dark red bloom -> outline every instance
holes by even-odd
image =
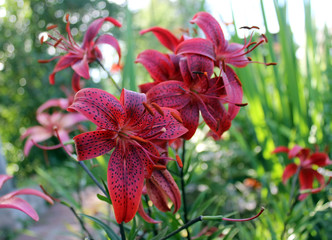
[[[201,112],[203,119],[218,138],[231,126],[231,120],[235,117],[238,112],[238,108],[237,104],[240,104],[242,100],[242,87],[240,81],[236,78],[230,80],[227,76],[236,76],[231,68],[227,68],[227,72],[231,73],[224,77],[211,77],[213,72],[213,62],[202,56],[190,55],[186,58],[182,58],[179,63],[182,79],[182,81],[171,80],[162,82],[150,89],[147,93],[148,102],[155,102],[159,105],[173,108],[178,110],[181,114],[184,126],[189,130],[183,137],[186,139],[190,139],[197,129],[199,121],[199,112]],[[228,110],[223,106],[224,102],[229,104]]]
[[[91,89],[87,88],[79,91],[76,95],[73,104],[67,109],[70,111],[77,111],[83,114],[91,121],[96,124],[99,130],[85,133],[79,135],[74,138],[79,161],[93,158],[104,154],[114,149],[109,160],[107,180],[109,190],[115,213],[116,219],[118,223],[131,221],[138,209],[144,182],[144,177],[149,178],[154,168],[159,168],[158,161],[165,158],[161,157],[153,141],[157,141],[161,140],[168,141],[179,137],[188,131],[171,115],[178,114],[176,110],[168,108],[161,108],[162,113],[146,103],[146,98],[145,94],[138,93],[123,89],[121,94],[120,101],[107,92],[97,89]]]
[[[135,63],[141,63],[146,69],[149,73],[154,82],[150,83],[141,84],[139,87],[141,92],[146,93],[150,89],[160,83],[165,81],[172,80],[176,80],[183,81],[180,70],[179,66],[180,56],[172,54],[163,54],[155,50],[145,50],[137,56]]]
[[[203,39],[197,38],[187,40],[179,44],[175,52],[178,54],[199,54],[210,58],[215,61],[215,65],[221,69],[225,71],[225,65],[230,64],[236,67],[245,67],[247,64],[252,62],[251,59],[245,56],[252,51],[258,46],[266,41],[266,37],[262,37],[258,42],[252,42],[252,34],[250,37],[249,41],[245,41],[244,45],[236,43],[229,43],[225,38],[222,30],[219,24],[209,13],[204,12],[200,12],[195,15],[191,21],[191,23],[195,23],[201,28],[205,35],[207,39]]]
[[[54,85],[55,79],[55,74],[60,71],[66,68],[71,67],[74,71],[72,79],[72,87],[77,92],[80,88],[80,78],[82,77],[86,79],[90,79],[89,68],[89,63],[102,59],[102,54],[98,47],[101,44],[108,44],[114,47],[119,56],[119,62],[121,57],[121,51],[117,39],[112,36],[113,35],[106,34],[99,36],[94,42],[94,39],[97,35],[102,25],[105,21],[113,23],[116,27],[121,27],[121,24],[116,20],[110,17],[101,18],[96,20],[91,23],[86,32],[81,47],[76,43],[71,34],[69,18],[67,14],[67,23],[66,28],[68,36],[68,40],[56,30],[56,24],[47,29],[55,31],[55,36],[47,35],[50,39],[54,40],[54,44],[46,40],[45,43],[58,48],[66,52],[65,56],[59,56],[46,60],[39,60],[40,63],[46,63],[58,58],[60,58],[49,78],[50,83]],[[40,42],[44,42],[42,38]]]
[[[182,35],[180,39],[179,39],[172,33],[168,30],[160,27],[151,27],[151,28],[144,30],[143,30],[139,33],[142,35],[146,33],[151,32],[155,35],[162,45],[164,46],[174,53],[178,45],[186,39],[188,38],[190,38],[183,35]]]
[[[168,204],[168,198],[172,202],[174,207],[173,209],[173,213],[177,212],[181,205],[181,196],[180,191],[178,187],[170,173],[166,170],[154,170],[150,178],[146,179],[146,183],[145,188],[143,192],[148,195],[153,204],[161,211],[164,212],[171,211],[171,210]],[[139,209],[139,213],[147,222],[154,223],[159,223],[146,214],[141,203]]]
[[[278,153],[283,152],[288,153],[288,158],[290,159],[295,158],[299,158],[301,164],[292,163],[288,164],[285,169],[283,174],[282,179],[284,183],[291,177],[299,170],[299,175],[300,189],[303,191],[308,190],[312,193],[316,193],[322,190],[326,186],[325,181],[323,175],[317,172],[314,166],[323,167],[332,164],[332,162],[329,158],[327,154],[322,152],[317,152],[311,153],[310,148],[303,148],[297,145],[290,149],[284,146],[277,147],[272,153]],[[313,189],[313,183],[315,178],[319,181],[320,187]],[[299,200],[305,199],[308,195],[308,193],[304,193],[299,195]]]

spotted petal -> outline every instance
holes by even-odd
[[[190,103],[186,105],[186,106],[179,110],[181,117],[183,121],[184,127],[188,128],[188,132],[184,135],[183,136],[184,139],[189,140],[194,134],[198,126],[199,122],[199,111],[198,106],[199,105]]]
[[[137,56],[136,63],[141,63],[146,69],[149,73],[152,78],[153,79],[158,82],[161,82],[169,80],[175,80],[170,78],[171,75],[174,70],[172,64],[167,56],[167,55],[161,53],[155,50],[145,50]]]
[[[143,102],[146,102],[146,95],[142,93],[139,93],[125,89],[123,89],[121,93],[120,100],[121,103],[124,107],[126,114],[127,121],[131,124],[133,124],[140,119],[141,116],[145,110],[144,105],[143,107]]]
[[[99,127],[103,129],[113,130],[117,131],[124,121],[126,116],[126,114],[119,100],[112,95],[105,91],[98,89],[89,88],[85,88],[76,93],[73,104],[68,108],[68,111],[77,111],[81,113],[94,123]]]
[[[119,223],[125,222],[129,222],[135,215],[138,209],[142,192],[144,181],[144,177],[143,164],[136,151],[134,147],[131,147],[128,152],[124,153],[117,148],[113,152],[109,161],[107,178],[108,186],[115,214],[116,221]]]
[[[176,109],[180,109],[184,106],[188,104],[190,100],[190,96],[183,90],[187,88],[185,83],[184,82],[176,81],[168,81],[159,84],[152,88],[147,92],[147,98],[149,102],[155,102],[161,106],[174,108]]]
[[[226,88],[227,96],[227,100],[229,101],[228,106],[228,113],[230,117],[231,120],[235,118],[235,117],[238,113],[240,109],[241,108],[235,104],[240,104],[242,103],[243,93],[242,85],[238,77],[232,68],[231,68],[227,66],[226,68],[226,72],[223,76],[224,83]]]
[[[112,150],[115,146],[115,139],[114,141],[115,134],[114,132],[102,130],[97,130],[99,131],[94,131],[80,134],[74,137],[78,159],[79,161],[84,160],[95,158],[95,157],[100,156]]]
[[[206,39],[198,38],[193,38],[195,39],[190,39],[186,40],[179,44],[177,48],[175,53],[184,55],[189,54],[196,54],[204,56],[209,58],[213,60],[214,61],[216,60],[216,56],[212,42]]]
[[[200,13],[196,13],[190,23],[195,23],[202,29],[206,36],[215,46],[217,51],[220,51],[224,50],[227,46],[227,41],[225,40],[223,32],[219,24],[209,13],[205,12],[198,12]]]
[[[29,216],[36,221],[40,220],[39,219],[39,217],[37,213],[28,202],[22,199],[13,197],[11,198],[5,198],[4,200],[3,196],[1,199],[0,197],[0,208],[11,208],[19,210],[25,213]]]

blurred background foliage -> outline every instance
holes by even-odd
[[[233,122],[232,128],[221,141],[216,142],[206,136],[208,128],[202,125],[191,142],[187,144],[187,157],[185,161],[186,179],[191,219],[203,213],[207,215],[237,212],[236,217],[251,214],[261,206],[266,206],[267,210],[257,221],[243,224],[211,223],[199,223],[192,227],[193,235],[198,234],[206,225],[220,227],[213,237],[223,236],[227,239],[237,238],[244,239],[278,239],[287,214],[290,186],[281,184],[282,171],[289,161],[281,156],[272,156],[271,151],[277,146],[283,145],[290,146],[297,144],[315,149],[330,151],[332,140],[332,106],[331,85],[332,81],[331,30],[325,26],[316,27],[311,10],[310,1],[304,0],[304,11],[305,33],[304,45],[300,45],[294,39],[293,31],[290,27],[285,1],[273,1],[275,11],[280,31],[273,34],[269,32],[264,5],[267,1],[260,0],[260,12],[263,18],[265,33],[270,42],[249,54],[254,60],[262,62],[277,62],[278,66],[268,67],[257,64],[251,64],[245,68],[236,70],[243,84],[245,99],[249,104],[243,108]],[[136,56],[145,49],[156,49],[162,52],[167,52],[151,33],[140,37],[139,31],[152,26],[160,26],[168,29],[180,37],[183,29],[191,27],[189,21],[196,12],[213,10],[213,1],[177,0],[151,0],[145,7],[138,10],[130,8],[130,4],[107,1],[50,0],[44,1],[0,0],[0,135],[8,166],[7,173],[14,174],[19,182],[38,173],[39,181],[47,184],[45,174],[40,174],[44,168],[52,179],[67,187],[80,185],[80,181],[87,182],[79,171],[75,178],[71,175],[76,166],[60,151],[45,152],[35,147],[27,158],[23,156],[23,143],[19,138],[25,129],[38,124],[35,117],[36,108],[50,98],[66,97],[59,89],[62,84],[70,87],[72,70],[66,70],[57,74],[55,87],[48,84],[48,76],[56,63],[38,64],[36,60],[49,58],[56,53],[53,48],[40,44],[39,34],[45,31],[47,24],[57,24],[61,32],[65,33],[65,14],[69,12],[73,36],[79,43],[89,23],[98,17],[112,16],[124,24],[120,30],[106,23],[101,30],[113,33],[119,39],[123,53],[122,62],[124,66],[123,73],[114,73],[115,80],[122,86],[137,91],[137,85],[152,80],[142,66],[134,64]],[[327,189],[318,194],[310,197],[298,205],[293,214],[292,227],[289,233],[298,239],[327,239],[331,231],[328,226],[332,224],[331,207],[326,206],[326,202],[331,201],[331,188]],[[107,78],[107,74],[96,64],[91,69],[92,81],[84,81],[86,85],[105,89],[118,96],[118,93]],[[243,42],[238,33],[239,27],[235,18],[232,25],[226,24],[224,30],[236,42]],[[175,215],[155,212],[156,217],[163,220],[172,219],[175,228],[178,223]],[[106,69],[110,69],[113,62],[117,61],[114,51],[107,51],[109,61],[104,61]],[[56,138],[45,143],[50,145],[57,143]],[[176,171],[175,164],[170,163],[169,169]],[[221,23],[222,17],[215,16]],[[95,173],[105,171],[96,169]],[[258,39],[259,34],[253,36]],[[147,229],[152,227],[146,224]]]

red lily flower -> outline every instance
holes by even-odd
[[[219,24],[209,13],[204,12],[200,12],[195,15],[191,21],[191,23],[196,23],[202,30],[204,32],[207,39],[202,39],[198,38],[186,40],[178,45],[175,53],[180,54],[199,54],[210,58],[215,61],[215,65],[226,72],[225,68],[226,64],[230,64],[236,67],[245,67],[247,64],[252,63],[251,59],[245,56],[252,51],[258,46],[263,43],[268,41],[264,35],[260,41],[256,42],[252,42],[252,34],[250,37],[249,42],[245,41],[244,45],[236,43],[229,43],[225,38],[222,30]],[[267,65],[272,65],[270,64],[264,64]]]
[[[64,114],[62,113],[56,112],[51,115],[47,113],[41,113],[37,114],[37,120],[42,126],[35,126],[28,128],[25,132],[21,137],[21,139],[28,138],[25,144],[24,151],[24,155],[28,157],[30,150],[35,143],[41,142],[46,140],[56,135],[53,128],[57,128],[60,137],[63,141],[67,141],[71,139],[69,136],[69,132],[75,130],[74,125],[80,122],[88,120],[84,116],[78,113],[68,113]],[[71,144],[65,147],[71,152],[73,151]]]
[[[320,152],[311,153],[310,148],[303,148],[297,145],[290,149],[284,146],[277,147],[272,153],[278,153],[283,152],[288,153],[288,158],[291,159],[296,157],[300,159],[300,164],[298,165],[295,163],[288,164],[285,169],[283,174],[282,179],[284,183],[298,171],[299,171],[299,175],[300,189],[303,190],[310,190],[311,193],[316,193],[322,190],[326,184],[323,175],[314,170],[313,166],[317,166],[322,167],[332,164],[332,162],[326,153]],[[313,189],[313,183],[315,177],[318,181],[321,187]],[[308,193],[304,193],[299,195],[299,200],[305,199],[308,195]]]
[[[84,115],[91,121],[96,124],[99,130],[85,133],[79,135],[74,138],[79,161],[93,158],[104,154],[110,151],[114,148],[109,161],[107,179],[110,195],[113,205],[116,219],[118,223],[125,222],[129,222],[135,215],[138,209],[142,192],[144,181],[144,177],[149,178],[154,168],[159,168],[156,162],[166,157],[161,157],[156,147],[152,141],[157,140],[162,140],[166,141],[177,138],[187,132],[187,129],[174,118],[178,114],[176,110],[168,108],[154,108],[149,106],[146,102],[146,98],[145,94],[138,93],[123,89],[120,97],[120,101],[107,92],[97,89],[91,89],[87,88],[79,91],[76,95],[73,104],[67,109],[70,111],[76,110]]]
[[[51,198],[45,194],[37,190],[33,189],[20,189],[22,190],[17,190],[0,197],[0,208],[11,208],[19,210],[25,213],[29,216],[36,221],[38,221],[39,217],[37,213],[32,207],[29,203],[22,199],[16,197],[14,196],[21,195],[34,195],[40,197],[44,199],[50,203],[53,204],[53,202]],[[0,175],[0,190],[2,186],[7,180],[8,180],[12,178],[11,176],[5,175]]]
[[[139,33],[142,35],[148,32],[152,32],[157,38],[163,46],[164,46],[174,53],[178,45],[186,39],[190,38],[188,37],[183,34],[179,40],[173,33],[172,34],[169,30],[159,27],[151,27],[151,28],[144,30],[143,30]]]
[[[170,173],[166,170],[154,170],[150,178],[146,179],[146,183],[145,188],[143,191],[147,194],[152,202],[160,211],[164,212],[171,211],[168,205],[168,199],[170,199],[174,206],[173,213],[177,212],[181,205],[181,196],[180,191],[178,187]],[[141,202],[138,211],[142,218],[148,222],[153,223],[157,223],[160,221],[157,221],[148,216],[144,210],[142,203]]]
[[[186,139],[190,139],[197,129],[199,120],[199,110],[205,121],[212,131],[219,137],[231,126],[231,121],[237,113],[239,107],[236,103],[242,102],[242,87],[237,77],[231,81],[226,77],[216,77],[210,78],[213,71],[213,62],[207,58],[201,56],[191,55],[186,58],[182,58],[179,63],[183,81],[178,81],[172,80],[160,83],[152,88],[147,93],[148,102],[154,102],[162,106],[170,107],[178,110],[181,114],[184,126],[189,130],[183,137]],[[227,111],[222,103],[228,103],[229,107]],[[232,69],[228,67],[227,71],[233,73]],[[227,80],[228,85],[225,85],[224,80]],[[230,76],[237,76],[230,74]],[[226,90],[228,94],[226,97]]]
[[[145,50],[137,56],[135,63],[141,63],[146,69],[149,73],[154,82],[150,83],[141,84],[139,87],[141,92],[146,93],[150,89],[160,83],[165,81],[172,80],[176,80],[183,81],[179,67],[180,56],[172,54],[163,54],[155,50]]]
[[[121,51],[117,39],[111,35],[105,34],[100,36],[94,41],[95,38],[103,23],[106,21],[113,23],[116,27],[121,27],[121,24],[116,20],[110,17],[108,17],[97,19],[91,23],[85,34],[82,45],[80,46],[76,43],[72,36],[70,28],[69,16],[67,14],[67,23],[66,28],[68,36],[68,40],[56,30],[56,25],[52,25],[47,29],[55,31],[56,36],[48,35],[55,43],[45,41],[45,43],[58,48],[68,53],[63,56],[59,56],[46,60],[39,60],[40,63],[47,63],[55,59],[60,58],[49,78],[50,83],[54,85],[55,79],[55,74],[60,71],[66,68],[71,67],[74,71],[72,79],[72,87],[77,92],[80,88],[80,78],[82,77],[86,79],[90,79],[89,68],[89,63],[102,59],[102,55],[98,47],[101,44],[108,44],[115,48],[119,56],[119,63],[121,58]],[[40,40],[43,44],[43,39]]]

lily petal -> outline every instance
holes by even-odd
[[[226,89],[227,97],[228,102],[229,100],[228,107],[228,113],[232,121],[238,113],[240,109],[240,107],[235,105],[242,103],[243,93],[242,85],[237,75],[236,74],[233,69],[227,66],[226,68],[226,72],[227,73],[223,74],[223,78]]]
[[[1,189],[4,183],[10,179],[14,177],[3,174],[0,174],[0,189]]]
[[[316,152],[317,153],[313,153],[310,157],[310,163],[313,164],[317,165],[321,167],[328,166],[326,165],[332,164],[332,163],[329,159],[328,155],[326,153]]]
[[[96,40],[95,45],[103,44],[107,44],[112,46],[113,47],[114,47],[118,54],[119,58],[119,63],[121,59],[121,51],[120,46],[117,39],[111,35],[107,34],[104,35],[102,35]]]
[[[87,54],[84,54],[83,58],[79,60],[73,64],[72,65],[72,69],[80,76],[86,79],[89,79],[90,77],[89,71],[89,67],[88,63]]]
[[[72,78],[72,87],[75,92],[79,91],[81,89],[80,84],[80,80],[81,76],[75,72],[74,71]]]
[[[19,210],[25,213],[33,219],[33,220],[38,221],[39,219],[39,217],[37,213],[28,202],[22,199],[13,197],[11,198],[5,198],[5,200],[2,196],[0,199],[0,208],[11,208]]]
[[[127,119],[129,119],[129,123],[134,125],[136,121],[138,121],[145,110],[143,103],[144,102],[146,102],[146,95],[142,93],[139,93],[125,89],[123,89],[121,93],[120,100],[121,103],[124,107],[124,111],[125,109]]]
[[[189,54],[196,54],[204,56],[209,58],[213,60],[214,62],[216,59],[216,57],[214,49],[212,42],[206,39],[199,38],[195,38],[193,39],[189,39],[184,41],[177,46],[175,53],[178,54],[184,55]]]
[[[285,152],[283,153],[288,153],[289,151],[288,147],[284,146],[280,146],[276,148],[271,152],[275,154],[276,153]]]
[[[294,163],[290,163],[292,164],[288,164],[285,168],[282,176],[282,180],[284,184],[285,184],[288,179],[296,173],[298,166]]]
[[[143,164],[136,151],[132,146],[126,153],[121,152],[118,147],[114,150],[109,161],[107,179],[110,195],[114,209],[116,220],[119,223],[125,222],[129,222],[135,215],[138,209],[141,197],[144,181],[144,177]]]
[[[25,188],[27,189],[22,189],[11,192],[1,197],[2,198],[6,199],[11,198],[18,195],[32,195],[40,197],[44,199],[50,203],[53,204],[53,200],[47,195],[42,192],[39,191],[35,189]]]
[[[169,31],[166,29],[159,27],[152,27],[150,28],[149,28],[140,32],[141,36],[142,35],[148,32],[152,32],[157,38],[163,46],[164,46],[173,52],[175,52],[175,50],[180,41]]]
[[[106,18],[100,18],[95,20],[91,23],[84,36],[82,47],[84,49],[88,47],[90,43],[96,36],[102,26],[105,21],[111,22],[113,24],[117,27],[121,27],[121,25],[118,21],[113,18],[109,17],[104,17]]]
[[[69,105],[69,100],[65,98],[61,98],[57,99],[51,99],[47,101],[43,104],[37,109],[37,115],[41,113],[45,110],[51,107],[60,107],[62,109],[67,109],[67,108]]]
[[[149,90],[146,95],[149,102],[155,102],[159,105],[165,107],[169,107],[177,109],[181,109],[181,108],[189,103],[190,99],[190,95],[185,93],[183,90],[187,88],[185,82],[175,81],[171,80],[173,81],[167,81],[159,84]]]
[[[223,51],[227,46],[227,41],[225,40],[223,32],[218,22],[209,13],[205,12],[198,12],[200,13],[196,13],[190,23],[195,23],[202,29],[206,36],[215,46],[217,51]]]
[[[183,121],[183,125],[188,129],[188,132],[182,136],[184,139],[189,140],[194,134],[198,126],[199,122],[199,112],[198,105],[189,103],[189,104],[179,110],[181,117]]]
[[[169,80],[175,80],[170,78],[172,72],[174,71],[173,66],[170,60],[167,56],[167,55],[161,53],[155,50],[145,50],[136,57],[135,63],[141,63],[146,69],[154,80],[158,82],[161,82]]]
[[[68,111],[77,111],[85,116],[99,127],[103,129],[113,130],[118,131],[119,127],[125,121],[126,114],[119,100],[109,93],[105,91],[98,89],[89,88],[85,88],[77,92],[75,96],[73,104],[68,108]]]
[[[53,71],[50,75],[49,78],[50,84],[54,84],[55,82],[55,74],[60,71],[64,69],[69,67],[78,61],[80,58],[73,54],[71,54],[69,53],[60,58],[55,67]]]
[[[88,119],[83,115],[79,113],[66,113],[68,114],[64,114],[61,119],[60,119],[58,123],[61,128],[65,128],[66,129],[71,127],[83,121],[87,121]]]
[[[302,169],[299,174],[300,189],[303,190],[308,189],[312,189],[313,187],[313,183],[315,171],[312,169]],[[308,195],[308,193],[304,193],[306,194],[302,194],[299,196],[299,200],[301,200],[305,199]]]
[[[115,146],[115,139],[114,141],[115,134],[114,132],[102,130],[98,130],[80,134],[78,135],[73,138],[75,142],[76,150],[78,156],[78,160],[80,161],[94,158],[102,155],[112,150]]]
[[[146,213],[143,207],[142,202],[142,200],[139,205],[138,212],[139,214],[146,222],[155,224],[160,223],[163,221],[159,221],[152,218]]]

